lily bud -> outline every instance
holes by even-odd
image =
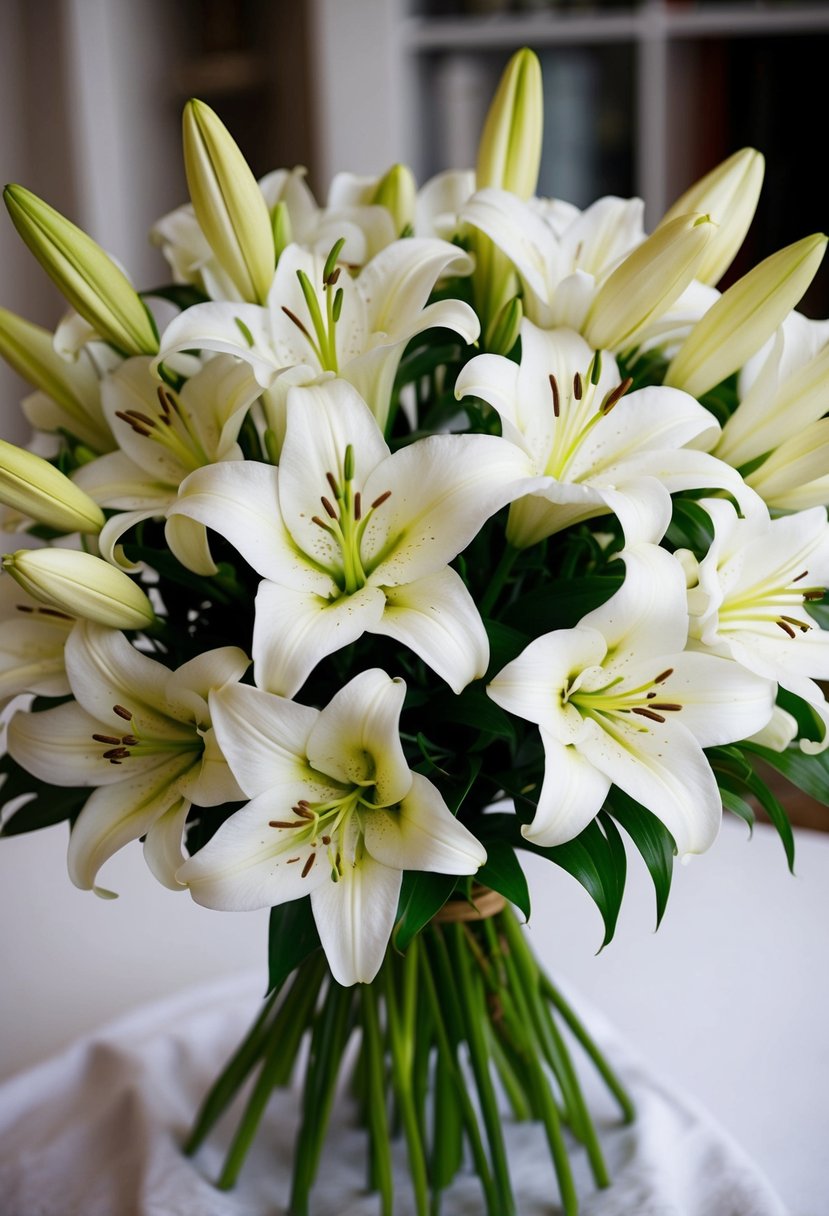
[[[414,227],[416,184],[411,170],[403,164],[396,164],[380,179],[371,199],[371,204],[384,206],[392,215],[395,231],[399,235]]]
[[[536,189],[540,164],[543,126],[543,94],[541,70],[538,58],[530,49],[523,48],[512,56],[503,74],[487,115],[479,146],[476,176],[477,188],[494,187],[510,191],[524,200],[532,197]]]
[[[504,305],[490,326],[485,336],[483,346],[487,352],[506,356],[512,350],[519,336],[521,324],[523,317],[523,309],[520,297],[515,296]]]
[[[699,397],[743,365],[765,342],[798,302],[811,282],[823,257],[828,238],[822,234],[814,234],[788,246],[767,258],[726,291],[695,325],[668,368],[664,383]]]
[[[18,185],[8,185],[4,191],[4,199],[13,222],[24,241],[70,304],[93,328],[98,335],[126,355],[150,355],[158,352],[158,337],[153,320],[141,299],[123,273],[92,238],[31,192]]]
[[[728,268],[741,245],[753,218],[762,186],[765,162],[762,154],[752,148],[744,148],[734,154],[701,179],[680,197],[666,213],[658,226],[660,228],[680,216],[695,212],[709,214],[717,227],[698,267],[695,276],[700,282],[715,285]]]
[[[601,285],[589,308],[582,333],[593,349],[619,349],[631,344],[633,337],[653,318],[661,316],[678,298],[695,277],[696,271],[715,229],[707,215],[684,215],[657,229],[642,244],[632,251]]]
[[[99,533],[106,520],[99,506],[67,477],[46,460],[13,444],[0,440],[0,501],[41,523],[65,532]]]
[[[0,309],[0,355],[21,377],[59,403],[68,413],[84,417],[86,412],[83,402],[74,392],[70,381],[73,366],[55,352],[53,333],[4,309]]]
[[[270,213],[259,186],[237,145],[215,112],[203,102],[193,99],[184,107],[183,120],[184,165],[189,192],[198,222],[216,258],[246,301],[261,304],[265,303],[274,275],[276,257]]]
[[[111,628],[130,630],[146,628],[154,622],[155,616],[149,600],[141,589],[129,576],[100,558],[84,552],[55,548],[20,550],[2,557],[2,566],[26,592],[39,601],[57,609]]]

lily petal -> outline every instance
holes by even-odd
[[[397,809],[379,808],[364,813],[363,820],[366,848],[376,860],[389,867],[452,874],[474,874],[486,860],[486,851],[479,841],[454,817],[435,786],[420,774],[413,773],[411,787]]]
[[[209,703],[213,726],[223,754],[245,793],[252,798],[285,784],[291,789],[309,776],[306,751],[308,737],[319,715],[319,711],[250,686],[238,684],[229,684],[210,694]]]
[[[459,575],[449,567],[413,582],[384,589],[385,607],[381,618],[369,631],[389,637],[407,646],[417,654],[458,693],[473,680],[483,675],[489,663],[489,643],[479,612]]]
[[[321,659],[356,640],[365,632],[375,628],[384,610],[385,597],[379,588],[367,586],[351,595],[343,595],[333,601],[311,592],[296,590],[263,580],[256,595],[256,615],[253,634],[252,649],[256,682],[258,686],[287,697],[293,697]]]
[[[311,904],[322,944],[334,979],[344,986],[360,983],[370,983],[375,977],[382,963],[395,921],[402,878],[402,871],[381,864],[365,853],[358,861],[350,862],[344,858],[341,876],[337,882],[327,881],[316,887],[311,894]]]
[[[182,845],[185,827],[191,803],[185,798],[181,798],[175,802],[152,824],[147,832],[144,845],[144,856],[150,870],[158,881],[171,890],[182,891],[184,886],[174,876],[186,859]]]
[[[524,838],[542,847],[554,846],[572,839],[597,815],[604,802],[612,782],[574,747],[565,745],[542,728],[541,733],[545,754],[545,774],[535,815],[531,823],[523,825],[521,831]]]

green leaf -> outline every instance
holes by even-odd
[[[674,497],[672,520],[666,535],[668,541],[675,549],[686,548],[692,550],[698,558],[707,554],[713,539],[713,526],[710,516],[697,502],[686,498]]]
[[[665,911],[671,887],[674,857],[677,851],[673,837],[665,825],[652,813],[622,791],[614,787],[605,807],[622,826],[634,842],[646,865],[654,885],[656,900],[656,927],[659,927]]]
[[[824,805],[829,806],[829,750],[815,755],[808,755],[795,746],[782,752],[778,752],[756,744],[744,743],[743,747],[785,776],[793,785]]]
[[[515,852],[513,845],[502,839],[495,837],[483,841],[487,849],[487,861],[478,871],[476,877],[477,881],[502,895],[511,903],[517,906],[529,921],[531,911],[530,896],[526,878]]]
[[[429,699],[427,712],[430,724],[449,722],[455,725],[466,726],[494,737],[506,739],[513,743],[516,739],[516,727],[510,716],[487,695],[479,682],[467,687],[459,696],[439,694]]]
[[[752,834],[756,817],[750,804],[736,792],[721,786],[720,793],[723,807],[745,821],[749,828],[749,835]]]
[[[572,840],[558,846],[544,847],[532,843],[520,835],[520,818],[506,813],[494,813],[484,817],[487,831],[519,847],[543,857],[564,869],[581,883],[596,904],[603,919],[605,930],[602,948],[612,940],[623,895],[626,873],[626,857],[623,843],[613,821],[603,813]]]
[[[410,871],[404,871],[398,908],[398,917],[392,938],[395,948],[402,953],[406,951],[413,940],[421,930],[445,904],[455,889],[458,879],[453,875]]]
[[[6,754],[0,757],[0,775],[4,776],[0,790],[0,807],[4,807],[16,800],[28,795],[28,800],[9,816],[0,829],[0,835],[11,836],[37,830],[69,819],[74,820],[93,791],[88,787],[61,787],[48,784],[35,777],[14,761],[10,755]]]
[[[268,993],[280,987],[291,973],[321,945],[310,903],[311,898],[307,896],[272,908],[269,921],[268,962]]]
[[[605,603],[622,584],[625,575],[620,562],[619,567],[618,573],[575,577],[564,580],[555,580],[519,598],[503,613],[503,622],[532,639],[552,630],[576,627],[584,615]]]
[[[182,311],[197,304],[208,302],[209,297],[198,288],[190,284],[171,284],[143,291],[139,293],[142,298],[156,298],[163,299],[173,304]]]
[[[486,619],[484,623],[490,646],[490,661],[487,676],[494,675],[508,663],[519,655],[532,639],[530,635],[501,622],[490,619]]]
[[[766,783],[753,769],[749,768],[747,773],[715,763],[714,767],[720,788],[742,796],[742,791],[747,791],[755,797],[765,811],[780,836],[787,859],[789,869],[793,873],[795,846],[794,837],[789,819],[784,809]],[[726,749],[712,749],[718,751]]]
[[[801,737],[814,741],[822,741],[824,737],[824,725],[822,720],[810,704],[782,687],[778,687],[777,704],[789,713],[796,719]]]

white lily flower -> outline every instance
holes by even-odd
[[[829,705],[815,680],[829,679],[829,633],[821,629],[806,608],[809,602],[820,599],[829,580],[829,528],[825,508],[818,507],[773,520],[763,511],[741,520],[727,501],[704,499],[702,504],[714,524],[714,539],[708,553],[698,565],[690,554],[682,554],[687,574],[691,632],[696,644],[715,654],[726,655],[747,669],[781,686],[809,703],[825,726],[829,728]],[[826,729],[823,743],[800,742],[804,751],[822,750],[829,745],[829,733]]]
[[[815,322],[793,311],[767,345],[742,368],[738,383],[739,405],[725,424],[713,453],[737,467],[753,462],[756,466],[745,473],[745,478],[770,507],[782,510],[800,510],[829,502],[829,425],[825,417],[829,392],[829,321]]]
[[[51,697],[65,696],[71,691],[65,669],[64,648],[68,636],[75,624],[75,618],[59,610],[44,605],[30,596],[12,579],[0,577],[0,710],[12,697],[25,692]]]
[[[81,621],[66,641],[66,671],[75,700],[39,713],[17,712],[8,727],[8,750],[14,759],[41,780],[60,786],[96,786],[71,831],[68,862],[71,880],[81,889],[94,889],[100,867],[125,844],[146,834],[145,856],[155,876],[169,888],[181,889],[173,876],[183,860],[181,841],[190,805],[212,806],[244,797],[216,744],[207,704],[210,691],[242,676],[250,660],[235,646],[206,652],[173,671],[136,650],[120,632]]]
[[[627,545],[661,540],[671,520],[671,493],[712,486],[729,490],[745,510],[762,503],[730,466],[687,444],[711,444],[720,431],[715,418],[692,397],[675,389],[652,386],[628,394],[612,356],[597,357],[581,336],[569,330],[541,330],[525,319],[521,327],[522,353],[520,365],[500,356],[484,354],[470,360],[457,379],[456,395],[474,395],[490,403],[501,416],[503,436],[525,454],[527,477],[545,476],[548,482],[512,503],[506,537],[516,548],[528,546],[576,522],[608,513],[615,513],[622,525]]]
[[[545,773],[535,818],[521,829],[525,838],[546,847],[575,837],[599,811],[613,783],[660,818],[672,833],[680,854],[703,852],[715,840],[722,816],[718,787],[702,748],[736,741],[761,729],[772,715],[774,685],[727,659],[685,651],[688,626],[683,570],[674,557],[656,546],[644,545],[623,553],[627,574],[620,590],[572,629],[554,631],[535,640],[491,682],[486,691],[502,708],[539,725],[545,753]]]
[[[613,332],[618,331],[619,343],[609,340],[609,331],[598,336],[595,344],[614,346],[647,343],[655,336],[681,336],[711,305],[719,293],[693,281],[694,271],[710,240],[713,225],[672,221],[671,231],[654,234],[645,250],[646,239],[642,223],[643,205],[640,199],[600,198],[582,213],[566,204],[532,200],[526,203],[505,191],[488,189],[477,192],[461,211],[462,220],[485,233],[512,262],[522,283],[525,315],[542,328],[567,327],[587,335],[589,327],[607,329],[608,305],[614,305]],[[623,304],[626,296],[630,305],[631,283],[624,287],[618,306],[607,298],[614,284],[601,294],[614,272],[627,264],[635,273],[643,297],[634,312]],[[649,264],[651,250],[662,259],[657,274]],[[643,266],[628,261],[636,255]]]
[[[257,594],[253,652],[257,685],[285,696],[293,696],[319,661],[367,632],[388,636],[410,647],[457,691],[486,670],[489,646],[480,616],[459,575],[447,565],[473,538],[485,520],[511,498],[526,461],[513,446],[494,436],[434,435],[391,453],[374,418],[351,384],[332,379],[319,387],[293,389],[288,396],[288,426],[279,468],[250,461],[214,465],[194,472],[183,485],[170,514],[187,516],[222,534],[264,579]]]
[[[479,321],[470,307],[461,301],[448,299],[426,304],[438,278],[445,273],[466,274],[472,269],[472,260],[458,248],[441,241],[405,239],[387,246],[354,278],[336,262],[342,251],[335,245],[326,259],[297,245],[290,245],[281,255],[266,308],[248,304],[212,303],[192,307],[175,318],[163,335],[160,361],[177,351],[194,348],[229,353],[249,363],[262,389],[271,390],[270,424],[280,442],[284,433],[284,398],[289,384],[311,384],[338,374],[353,384],[367,401],[381,426],[386,426],[394,378],[405,344],[416,334],[435,326],[453,329],[468,343],[479,335]]]
[[[242,461],[242,452],[235,440],[248,410],[261,391],[248,366],[224,355],[210,359],[176,394],[152,374],[150,358],[131,358],[103,380],[102,397],[105,415],[121,449],[84,465],[74,475],[74,482],[102,506],[119,509],[102,530],[99,540],[102,555],[111,561],[118,561],[115,546],[127,529],[147,518],[166,517],[185,478],[196,468],[222,461]],[[208,576],[216,571],[210,553],[204,528],[183,517],[166,518],[165,537],[171,551],[187,568]]]
[[[200,904],[217,909],[240,910],[268,907],[309,895],[320,938],[334,978],[342,985],[371,982],[380,968],[395,920],[403,869],[463,875],[474,874],[487,857],[482,845],[454,817],[431,781],[409,769],[401,746],[398,726],[406,684],[375,668],[355,676],[321,711],[242,685],[228,686],[210,697],[210,709],[220,745],[250,802],[225,822],[205,847],[182,866],[177,875]]]

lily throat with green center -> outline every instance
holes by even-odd
[[[329,535],[339,547],[342,560],[342,570],[330,571],[344,594],[351,595],[365,587],[370,574],[383,557],[383,552],[376,554],[370,562],[364,562],[361,552],[362,541],[373,513],[391,497],[391,490],[386,490],[373,500],[363,515],[361,491],[354,491],[354,445],[348,444],[345,451],[340,480],[329,471],[326,475],[336,505],[324,494],[320,498],[327,520],[315,515],[311,520]]]
[[[608,681],[603,667],[587,668],[566,685],[561,694],[562,708],[568,704],[575,707],[583,718],[592,718],[608,730],[616,716],[634,714],[653,722],[662,723],[666,721],[665,713],[678,713],[683,707],[680,703],[662,699],[659,689],[673,674],[674,669],[670,667],[661,671],[653,679],[638,684],[632,688],[624,688],[624,677],[620,675]],[[598,688],[590,688],[591,678],[604,679]],[[647,727],[643,722],[638,729],[647,731]]]
[[[286,864],[303,864],[299,875],[305,879],[310,875],[319,854],[324,856],[333,883],[339,882],[344,873],[344,856],[351,866],[358,866],[366,854],[363,820],[366,813],[399,809],[399,802],[389,807],[373,801],[371,794],[377,793],[373,783],[368,781],[359,783],[339,796],[323,802],[312,803],[302,798],[291,809],[294,820],[268,820],[268,826],[286,833],[280,850],[287,852],[299,849],[297,855],[286,858]]]
[[[129,723],[130,731],[125,734],[94,732],[91,737],[95,742],[106,745],[102,758],[117,766],[133,756],[151,756],[166,753],[180,753],[187,758],[187,768],[194,763],[204,750],[204,728],[194,725],[193,730],[185,730],[179,737],[171,734],[155,735],[140,728],[133,711],[122,705],[116,703],[111,710],[116,717]]]

